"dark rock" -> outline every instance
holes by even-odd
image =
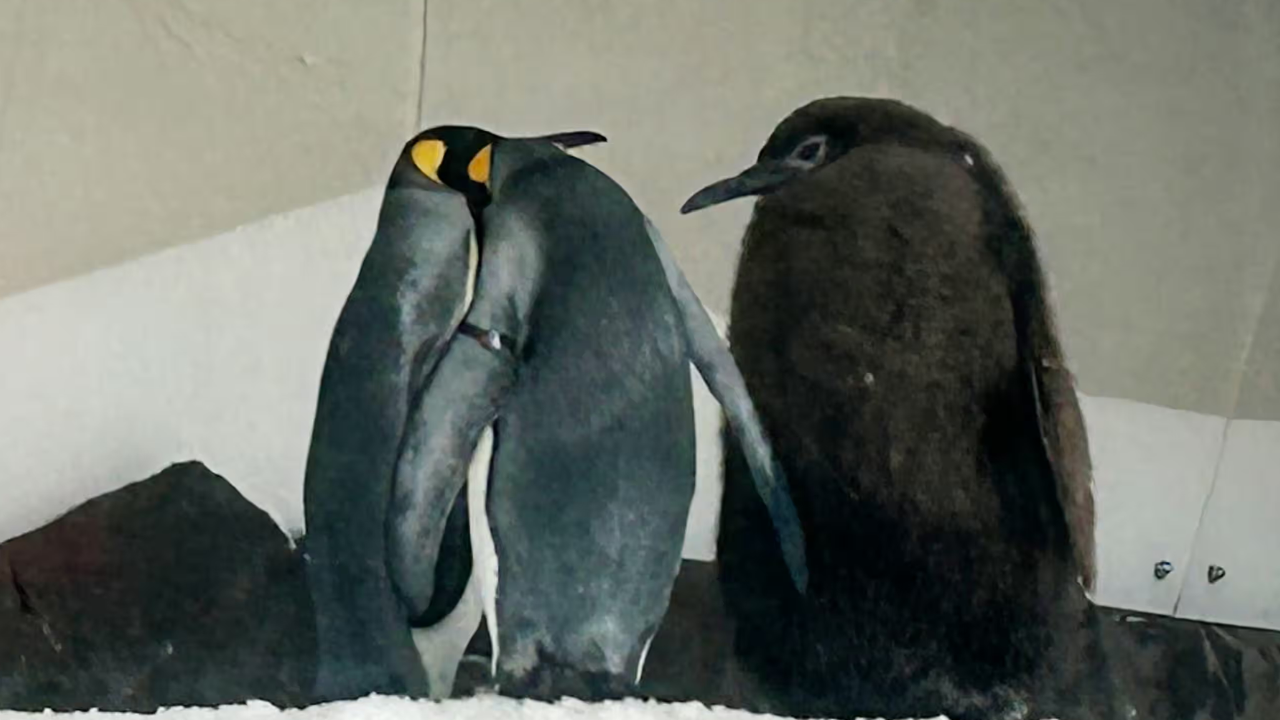
[[[214,705],[260,699],[285,707],[303,703],[314,673],[314,622],[301,558],[272,519],[200,462],[174,464],[153,477],[92,499],[45,526],[0,545],[0,709],[147,711],[171,705]]]

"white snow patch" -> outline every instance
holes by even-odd
[[[750,713],[717,706],[710,707],[697,703],[663,703],[633,699],[596,703],[567,699],[554,703],[513,699],[492,695],[443,701],[411,700],[404,698],[372,695],[358,700],[323,704],[301,709],[281,710],[268,703],[259,701],[213,708],[165,708],[152,715],[135,715],[139,718],[163,717],[169,720],[257,720],[263,718],[282,720],[541,720],[765,720],[779,716]],[[27,713],[0,710],[0,720],[24,720],[42,715],[75,716],[107,714],[93,711],[71,713]],[[117,717],[136,717],[132,714],[109,713]],[[927,720],[947,720],[944,716]]]

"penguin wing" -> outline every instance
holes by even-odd
[[[671,254],[655,225],[645,216],[645,227],[660,261],[679,310],[691,360],[724,410],[730,427],[739,439],[757,491],[767,507],[792,579],[798,591],[803,594],[807,589],[808,573],[803,529],[789,491],[784,472],[774,453],[740,371],[725,341],[716,330],[705,308]]]
[[[1085,424],[1079,405],[1074,379],[1065,362],[1052,309],[1046,294],[1047,286],[1035,246],[1033,233],[1001,173],[992,161],[984,156],[981,166],[989,174],[985,183],[1002,199],[1005,227],[1011,232],[1005,247],[1010,251],[1005,262],[1011,282],[1011,294],[1017,326],[1019,352],[1034,399],[1041,443],[1052,472],[1058,500],[1062,510],[1081,584],[1087,592],[1093,592],[1096,575],[1095,523],[1092,468]]]
[[[1074,379],[1057,352],[1057,342],[1047,346],[1033,346],[1030,373],[1032,380],[1041,437],[1047,457],[1052,468],[1059,501],[1065,517],[1082,585],[1087,592],[1092,592],[1096,576],[1095,519],[1092,470],[1086,430],[1075,389]]]
[[[1051,468],[1057,496],[1064,517],[1081,585],[1088,593],[1093,591],[1096,575],[1095,522],[1092,470],[1086,429],[1076,393],[1074,379],[1065,362],[1052,309],[1047,296],[1047,284],[1036,249],[1034,233],[1004,173],[985,148],[970,137],[965,144],[972,160],[973,176],[987,203],[988,222],[1000,238],[997,256],[1008,280],[1018,339],[1019,356],[1032,391],[1042,448]]]

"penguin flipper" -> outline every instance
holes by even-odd
[[[445,522],[436,562],[431,599],[423,614],[410,618],[410,625],[416,628],[425,628],[433,626],[442,621],[456,609],[466,592],[472,571],[472,548],[470,540],[470,529],[468,500],[465,491],[459,491]]]
[[[443,354],[410,415],[396,469],[394,487],[388,514],[388,569],[394,587],[412,616],[422,616],[431,606],[446,521],[467,478],[467,470],[483,430],[495,420],[498,404],[515,382],[514,361],[468,337],[456,336]]]
[[[1003,240],[1005,272],[1010,276],[1010,295],[1014,308],[1020,358],[1033,396],[1042,447],[1052,471],[1057,496],[1064,518],[1081,584],[1087,593],[1093,592],[1096,576],[1095,512],[1092,469],[1086,428],[1079,404],[1073,375],[1066,364],[1047,292],[1047,283],[1037,254],[1033,233],[1001,170],[979,146],[971,148],[980,159],[978,166],[980,180],[996,198],[993,206],[1004,216],[1000,220],[1009,236]]]
[[[803,529],[789,491],[784,471],[777,460],[740,371],[725,340],[719,335],[705,308],[668,249],[660,233],[647,216],[644,220],[648,235],[660,260],[678,307],[684,329],[690,359],[725,412],[727,421],[740,443],[757,491],[767,507],[793,583],[802,595],[807,590],[808,572]]]
[[[1059,361],[1037,356],[1032,359],[1031,378],[1042,443],[1053,473],[1058,499],[1063,512],[1083,588],[1092,593],[1096,577],[1095,517],[1091,461],[1084,419],[1080,409],[1072,375]]]

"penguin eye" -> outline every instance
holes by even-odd
[[[826,137],[815,137],[806,140],[798,146],[791,154],[791,159],[794,161],[804,165],[815,165],[822,161],[825,154],[826,144]]]
[[[439,139],[426,139],[418,142],[412,147],[410,153],[413,163],[422,173],[435,182],[443,184],[438,175],[439,169],[445,155],[446,149],[445,144]]]

